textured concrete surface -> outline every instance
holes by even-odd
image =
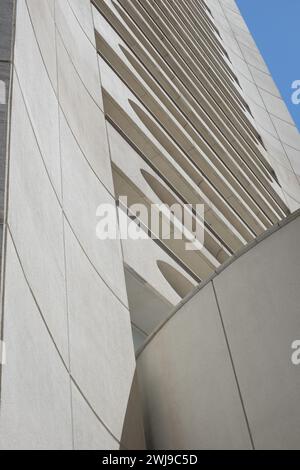
[[[300,418],[298,403],[298,392],[300,384],[299,370],[291,362],[292,346],[300,330],[299,307],[299,280],[300,260],[298,246],[300,223],[300,212],[286,224],[277,228],[234,260],[202,288],[184,301],[165,324],[150,338],[138,356],[138,369],[142,390],[146,436],[148,445],[160,449],[187,448],[214,449],[245,448],[252,447],[256,449],[299,449]]]
[[[135,360],[120,241],[100,243],[96,237],[96,209],[100,203],[115,203],[108,142],[102,104],[101,84],[95,42],[92,11],[90,1],[19,0],[17,8],[13,98],[12,105],[8,221],[9,233],[4,290],[4,340],[7,345],[7,362],[2,369],[0,448],[57,449],[116,449],[122,446],[123,434],[127,445],[135,448],[135,439],[141,440],[142,427],[133,416],[139,416],[130,404],[131,424],[138,431],[130,435],[125,431],[135,372]],[[7,70],[0,64],[0,78],[6,79]],[[4,138],[1,132],[1,151]]]
[[[42,310],[52,335],[66,362],[68,358],[67,314],[64,272],[64,246],[61,207],[51,184],[38,147],[17,79],[14,79],[13,107],[17,112],[12,112],[10,166],[9,201],[8,222],[31,287]]]
[[[103,282],[83,253],[71,231],[66,226],[66,249],[70,330],[70,357],[72,374],[95,410],[118,439],[120,438],[128,399],[135,368],[135,364],[131,336],[129,312],[109,288]]]
[[[300,222],[300,217],[275,233],[267,240],[238,260],[217,277],[214,282],[227,336],[230,346],[256,449],[299,449],[300,416],[298,412],[298,392],[300,384],[299,370],[291,363],[291,343],[298,338],[300,329],[299,300],[300,259],[298,253]],[[234,296],[228,293],[229,286],[234,286]]]
[[[7,250],[6,290],[5,301],[5,338],[7,354],[7,363],[3,369],[1,397],[0,430],[0,449],[72,449],[70,379],[44,323],[39,306],[35,301],[23,271],[14,246],[9,236]]]
[[[119,442],[112,436],[99,420],[87,404],[82,396],[78,391],[76,386],[72,385],[72,403],[73,409],[74,431],[74,447],[79,450],[118,450],[120,446]]]
[[[138,359],[138,370],[142,391],[147,445],[153,449],[235,449],[252,448],[236,385],[212,287],[209,285],[202,290],[201,301],[198,296],[188,302],[158,335],[148,345]]]

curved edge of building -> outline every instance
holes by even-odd
[[[1,334],[6,353],[1,370],[0,449],[114,449],[143,446],[143,432],[137,409],[135,378],[135,360],[120,240],[99,243],[96,236],[96,209],[101,202],[115,204],[108,139],[102,101],[101,84],[94,33],[94,24],[90,0],[20,0],[16,2],[8,0],[1,3],[0,31],[1,35],[1,54],[7,62],[5,71],[0,65],[0,75],[11,70],[11,77],[7,77],[6,88],[11,87],[11,108],[7,126],[8,150],[3,146],[8,167],[6,184],[7,206],[5,212],[4,268]],[[16,3],[16,21],[9,21],[12,9]],[[15,25],[15,40],[11,40]]]
[[[298,394],[300,383],[299,369],[292,362],[292,344],[300,336],[299,291],[300,263],[299,246],[300,212],[298,211],[285,221],[274,228],[237,256],[181,303],[171,316],[150,338],[138,354],[137,363],[143,403],[146,438],[148,448],[160,449],[299,449],[300,413],[298,403]]]

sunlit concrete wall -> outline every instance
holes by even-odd
[[[299,244],[300,216],[299,210],[287,221],[277,226],[241,253],[210,280],[182,302],[173,314],[148,341],[138,356],[138,369],[143,398],[146,436],[149,449],[299,449],[300,421],[299,401],[300,371],[292,362],[292,343],[300,337],[299,292],[300,264]]]
[[[137,405],[135,380],[135,362],[120,241],[99,242],[96,237],[96,209],[100,203],[114,203],[114,193],[106,125],[103,112],[100,75],[95,46],[93,17],[89,0],[17,0],[16,30],[9,160],[7,246],[6,251],[4,297],[4,340],[6,344],[7,361],[2,370],[0,436],[0,448],[64,449],[138,447],[143,445],[143,434],[136,409],[133,415],[128,408]],[[128,416],[131,420],[131,436],[127,428]]]
[[[274,169],[281,184],[284,199],[292,212],[300,207],[300,134],[287,108],[251,34],[234,0],[206,0],[209,6],[233,65],[254,118],[254,124],[262,136],[267,150],[267,158]]]

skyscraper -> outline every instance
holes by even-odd
[[[299,289],[300,260],[298,246],[300,191],[300,136],[257,48],[233,0],[4,0],[0,25],[1,45],[0,79],[5,85],[1,107],[2,301],[1,324],[2,340],[0,448],[196,448],[299,448],[300,414],[297,407],[300,373],[291,360],[293,342],[300,336]],[[136,208],[152,209],[161,205],[187,207],[195,228],[202,227],[201,249],[186,249],[190,228],[169,213],[161,217],[184,236],[168,237]],[[146,236],[98,238],[100,207],[113,207],[115,228],[124,222]],[[197,205],[204,209],[201,216],[193,209]]]

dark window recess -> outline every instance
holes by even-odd
[[[204,1],[203,3],[204,5],[207,11],[208,11],[212,18],[214,18],[213,14],[211,10]]]
[[[241,90],[243,89],[241,85],[239,80],[235,74],[233,77],[236,83],[237,83]]]
[[[250,107],[246,102],[245,104],[245,108],[254,119],[254,117]]]
[[[225,50],[224,49],[224,54],[229,61],[231,62],[231,60],[227,51]]]
[[[261,145],[262,145],[265,150],[267,150],[265,146],[264,142],[261,136],[261,135],[258,134],[257,137],[257,139]]]
[[[279,186],[281,188],[282,186],[275,171],[274,170],[273,168],[270,172],[273,178]]]

